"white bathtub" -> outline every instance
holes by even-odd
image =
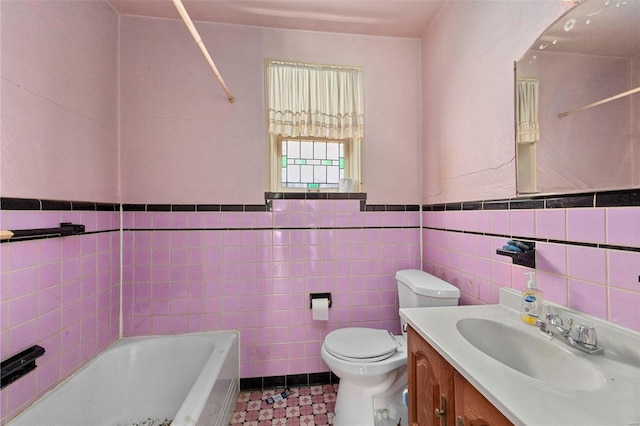
[[[237,332],[211,332],[168,336],[137,337],[121,339],[10,422],[11,426],[25,425],[30,426],[69,426],[108,425],[155,426],[166,424],[172,419],[171,425],[228,425],[239,392],[239,342]]]

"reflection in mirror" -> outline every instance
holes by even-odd
[[[516,64],[516,121],[517,185],[519,195],[565,193],[634,188],[640,187],[640,0],[585,0],[570,10],[546,30]]]

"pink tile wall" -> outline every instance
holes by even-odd
[[[537,241],[536,246],[538,284],[547,300],[573,308],[635,330],[640,330],[640,312],[637,308],[640,298],[640,252],[610,248],[616,246],[640,248],[640,207],[618,207],[614,208],[585,208],[530,210],[479,211],[428,211],[423,213],[424,269],[460,287],[462,304],[497,303],[499,287],[523,288],[527,280],[523,275],[529,268],[511,264],[511,258],[495,255],[495,250],[503,245],[507,238],[494,236],[490,234],[547,239],[551,242]],[[599,245],[595,247],[568,244],[564,241]],[[458,222],[457,217],[465,218]]]
[[[205,223],[208,228],[254,228],[227,230],[134,231],[124,234],[124,335],[163,334],[236,328],[241,334],[241,377],[254,377],[330,371],[320,357],[320,348],[325,335],[336,328],[351,326],[367,326],[399,332],[398,302],[394,273],[400,269],[420,267],[419,212],[360,212],[358,200],[274,200],[272,212],[249,213],[227,212],[201,212],[185,213],[181,224]],[[333,300],[328,322],[313,322],[308,295],[314,292],[331,292]],[[154,223],[166,213],[131,212],[125,214],[125,224]]]
[[[0,391],[0,404],[3,424],[91,359],[118,338],[119,288],[119,232],[105,232],[87,235],[4,243],[0,245],[0,358],[5,359],[35,344],[45,347],[46,352],[38,361],[36,370]],[[60,222],[84,223],[87,231],[119,229],[119,212],[41,211],[2,211],[2,229],[19,229],[58,226]]]

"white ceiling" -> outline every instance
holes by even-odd
[[[447,0],[182,0],[192,20],[277,28],[411,38],[419,38],[442,8]],[[171,0],[108,0],[119,14],[177,19],[181,19]]]

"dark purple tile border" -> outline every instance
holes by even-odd
[[[640,206],[640,187],[635,189],[577,194],[555,195],[543,196],[527,198],[520,198],[496,200],[480,200],[451,203],[446,203],[426,204],[422,206],[423,211],[444,211],[467,210],[496,210],[574,208],[605,207],[627,207]]]
[[[118,211],[120,207],[120,203],[111,203],[93,202],[77,201],[55,200],[22,198],[0,197],[0,210],[39,210],[68,211],[72,210],[83,211]]]
[[[41,210],[41,201],[37,199],[11,198],[3,197],[0,200],[0,209],[5,210]]]
[[[318,385],[333,384],[339,383],[340,379],[331,372],[321,372],[317,373],[307,373],[290,375],[244,378],[240,378],[240,391],[258,390],[287,387],[298,387]]]
[[[264,212],[271,211],[271,200],[267,200],[265,205],[250,204],[246,205],[238,204],[133,204],[127,203],[123,204],[57,200],[46,200],[3,197],[0,200],[0,210],[61,211],[105,211],[118,212],[121,206],[123,211],[130,212]],[[420,229],[419,225],[413,226],[383,226],[327,227],[273,227],[247,228],[243,227],[199,228],[182,228],[178,227],[164,228],[122,228],[126,231],[138,231],[142,232],[157,231],[199,231],[206,230],[210,231],[257,230],[284,230],[335,229],[381,229],[385,228],[396,229]],[[420,205],[374,205],[366,206],[366,194],[335,193],[337,194],[320,193],[321,197],[314,197],[313,192],[308,199],[355,199],[360,201],[360,211],[367,212],[391,212],[420,211]],[[45,238],[59,238],[59,236],[36,236],[13,241],[5,239],[1,242],[14,242]],[[120,231],[118,229],[103,230],[87,232],[85,234]],[[275,193],[266,195],[274,195],[277,199],[280,194]],[[279,199],[291,199],[284,193],[285,197]],[[298,193],[305,197],[310,194]]]
[[[260,212],[271,211],[271,202],[275,199],[309,199],[360,200],[361,211],[374,212],[420,211],[420,205],[414,204],[401,205],[391,204],[366,204],[367,193],[276,193],[266,192],[265,197],[265,204],[159,204],[110,203],[22,198],[0,197],[0,210],[49,210],[106,211],[118,211],[122,205],[122,211],[133,212],[139,211],[156,212],[200,212],[209,211]],[[640,188],[627,190],[546,196],[497,200],[482,200],[434,204],[426,204],[421,207],[423,211],[491,210],[539,209],[564,208],[640,206]]]
[[[486,232],[468,231],[464,230],[443,228],[424,226],[421,228],[423,229],[466,234],[479,235],[493,237],[505,238],[506,240],[513,239],[535,242],[533,241],[578,246],[582,246],[596,248],[626,251],[640,252],[640,247],[622,246],[598,243],[588,243],[575,241],[550,239],[526,236],[499,234]]]
[[[282,199],[315,199],[313,200],[322,199],[339,199],[343,200],[347,199],[366,200],[368,194],[364,193],[340,193],[318,192],[292,192],[288,193],[278,192],[265,192],[265,200]]]

